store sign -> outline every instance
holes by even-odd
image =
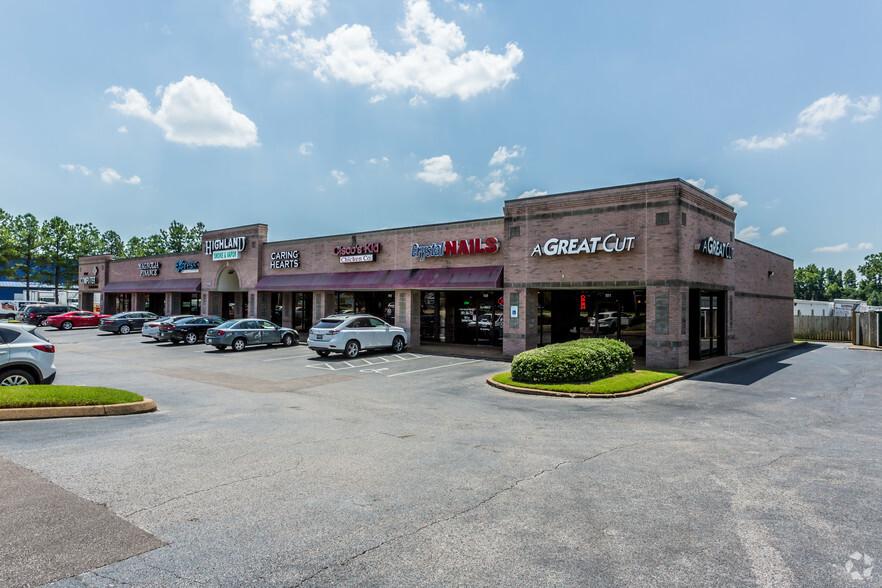
[[[415,242],[412,246],[412,258],[419,258],[421,261],[430,257],[435,257],[461,255],[487,253],[495,253],[499,250],[500,244],[499,239],[495,237],[489,237],[485,239],[481,238],[476,238],[446,241],[442,243],[434,243],[427,245],[421,245]]]
[[[158,276],[161,265],[157,260],[152,262],[147,262],[139,263],[138,267],[140,271],[140,277],[151,276]]]
[[[339,247],[334,247],[334,254],[340,257],[340,263],[350,263],[371,262],[375,261],[375,256],[381,249],[381,244],[378,242],[360,245],[356,245]]]
[[[724,243],[709,237],[701,241],[699,248],[699,252],[726,259],[733,259],[733,248],[730,242]]]
[[[531,257],[535,255],[545,256],[564,255],[574,255],[584,253],[598,253],[602,252],[615,253],[630,251],[633,247],[636,237],[618,237],[614,232],[604,237],[600,237],[564,239],[554,238],[549,239],[543,244],[538,244],[532,249]]]
[[[84,276],[80,278],[80,284],[87,285],[94,285],[98,282],[97,281],[95,276]]]
[[[182,273],[195,273],[199,271],[199,261],[178,260],[175,265],[177,272]]]
[[[238,250],[232,249],[230,250],[214,251],[212,254],[212,261],[221,261],[235,259],[240,259],[240,251]]]
[[[299,268],[300,264],[299,255],[299,250],[289,250],[287,251],[273,251],[270,256],[270,269],[278,269]]]
[[[246,244],[246,237],[242,236],[237,237],[209,240],[204,241],[204,251],[206,255],[212,255],[217,252],[224,252],[232,250],[238,252],[244,251]],[[238,254],[234,259],[239,258]]]

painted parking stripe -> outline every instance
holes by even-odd
[[[339,371],[351,369],[363,368],[382,363],[388,363],[408,361],[424,358],[425,356],[409,353],[407,354],[395,355],[388,358],[381,357],[367,358],[358,358],[351,361],[343,361],[334,364],[326,363],[318,365],[310,365],[305,366],[314,369],[333,371]],[[346,367],[340,367],[340,364],[345,364]],[[401,357],[404,355],[408,357]]]
[[[426,371],[456,366],[469,364],[478,362],[483,360],[471,360],[467,361],[426,368],[422,369],[392,374],[385,377],[394,377],[416,373]]]

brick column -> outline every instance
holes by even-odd
[[[316,324],[323,317],[332,314],[336,311],[336,300],[335,293],[331,291],[313,291],[313,319],[312,324]]]
[[[530,336],[535,333],[536,319],[536,304],[529,305],[529,296],[536,298],[536,291],[523,288],[506,288],[504,292],[503,319],[503,354],[507,356],[513,356],[536,345],[538,341],[538,336]],[[516,307],[517,317],[512,317],[512,311]],[[530,309],[532,305],[532,315]],[[531,338],[536,340],[531,342]]]
[[[421,292],[417,290],[397,290],[394,292],[395,308],[395,325],[404,329],[406,333],[409,348],[416,348],[420,346],[421,297]]]
[[[647,288],[646,320],[646,367],[652,369],[679,369],[689,365],[689,326],[688,322],[689,288],[658,286]]]

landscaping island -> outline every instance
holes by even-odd
[[[29,386],[12,386],[0,388],[0,420],[9,420],[70,417],[75,416],[99,416],[132,414],[157,410],[155,401],[127,391],[109,388],[84,386],[44,385],[31,385]]]
[[[487,379],[489,385],[515,392],[580,397],[615,397],[635,394],[656,387],[660,384],[681,377],[678,372],[662,372],[643,370],[634,371],[633,351],[626,343],[609,339],[581,339],[530,350],[517,355],[512,362],[512,370]]]

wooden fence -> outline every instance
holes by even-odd
[[[794,339],[825,341],[853,341],[853,317],[821,316],[794,316]]]
[[[879,320],[882,313],[876,312],[866,312],[855,314],[855,322],[856,332],[853,340],[854,344],[872,347],[880,347],[880,327],[882,327],[882,321]]]

